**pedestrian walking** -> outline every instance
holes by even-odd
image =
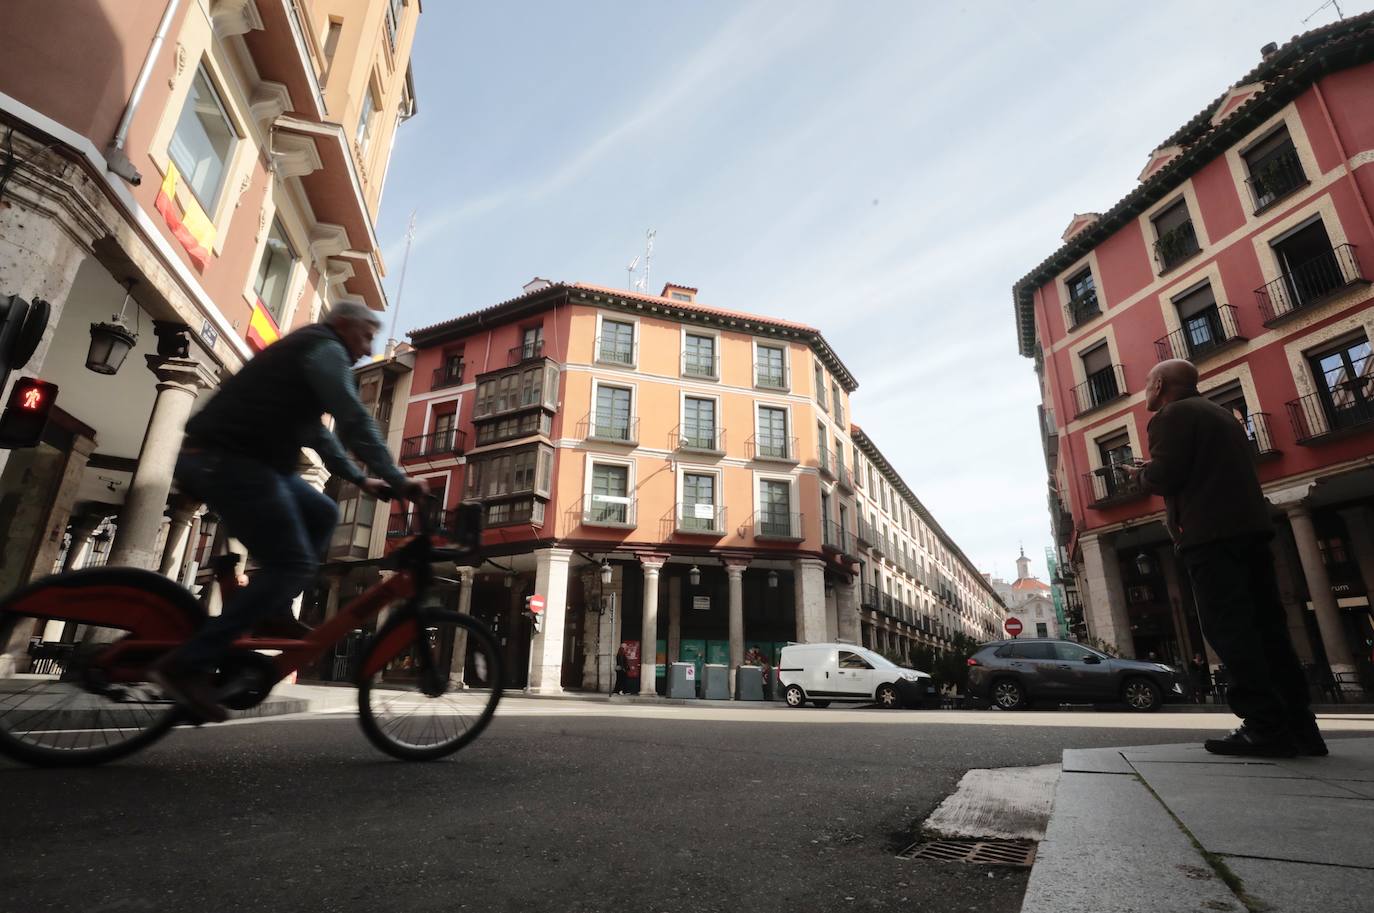
[[[628,660],[626,647],[622,642],[617,651],[615,657],[615,670],[614,693],[623,694],[628,692],[627,676],[628,672]]]
[[[1192,701],[1199,704],[1204,703],[1207,695],[1211,689],[1211,676],[1209,667],[1202,653],[1196,653],[1189,664],[1189,678]]]
[[[1147,377],[1146,408],[1155,414],[1148,426],[1150,461],[1127,466],[1128,475],[1165,499],[1168,530],[1191,582],[1207,640],[1229,671],[1228,704],[1243,724],[1225,738],[1207,739],[1204,747],[1211,753],[1261,756],[1324,755],[1328,752],[1310,708],[1305,678],[1289,636],[1269,546],[1274,530],[1254,465],[1251,445],[1244,428],[1227,410],[1198,394],[1196,367],[1177,358],[1156,364]]]

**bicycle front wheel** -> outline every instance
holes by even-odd
[[[383,628],[369,645],[362,659],[362,674],[358,683],[360,723],[369,740],[382,751],[404,760],[433,760],[453,753],[474,741],[489,724],[503,691],[500,657],[494,638],[478,620],[453,611],[434,611],[420,618],[397,618]]]

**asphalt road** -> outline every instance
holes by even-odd
[[[95,770],[31,770],[0,761],[4,797],[0,822],[0,913],[55,911],[408,911],[777,911],[882,910],[1017,911],[1026,881],[1025,871],[901,860],[894,856],[968,768],[1054,764],[1062,749],[1197,740],[1195,719],[1184,729],[1147,729],[1139,717],[1077,714],[1071,726],[1057,713],[1016,715],[1015,725],[999,724],[997,714],[903,714],[877,710],[699,711],[511,700],[479,742],[447,761],[409,765],[377,754],[348,714],[306,715],[177,732],[141,755]],[[1149,725],[1185,725],[1179,717],[1158,716]]]

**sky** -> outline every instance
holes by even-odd
[[[490,3],[426,0],[412,59],[419,112],[399,130],[378,224],[399,334],[514,297],[534,277],[625,288],[628,263],[643,252],[646,229],[656,230],[649,289],[657,294],[665,280],[696,287],[703,304],[802,321],[818,328],[858,380],[851,413],[978,569],[1010,578],[1021,545],[1041,577],[1050,535],[1033,363],[1017,354],[1010,286],[1055,250],[1074,212],[1105,211],[1134,188],[1151,150],[1259,63],[1261,46],[1334,21],[1335,9],[1319,0],[1158,0],[1154,2],[953,2],[813,0]],[[412,211],[418,225],[401,289],[405,229]],[[1351,0],[1346,15],[1367,8]]]

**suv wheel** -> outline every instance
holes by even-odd
[[[1025,692],[1017,682],[1011,679],[1001,679],[994,683],[992,690],[992,703],[1000,709],[1009,711],[1023,708],[1026,704]]]
[[[895,686],[891,684],[883,684],[878,687],[875,693],[875,699],[877,704],[884,709],[898,709],[901,705],[901,701],[900,696]]]
[[[1138,677],[1129,679],[1124,683],[1122,695],[1125,702],[1129,709],[1136,712],[1150,712],[1157,711],[1162,703],[1162,694],[1160,688],[1153,682],[1147,679]]]
[[[799,708],[805,705],[805,696],[802,688],[795,684],[787,686],[784,694],[785,700],[788,706],[794,708]]]

